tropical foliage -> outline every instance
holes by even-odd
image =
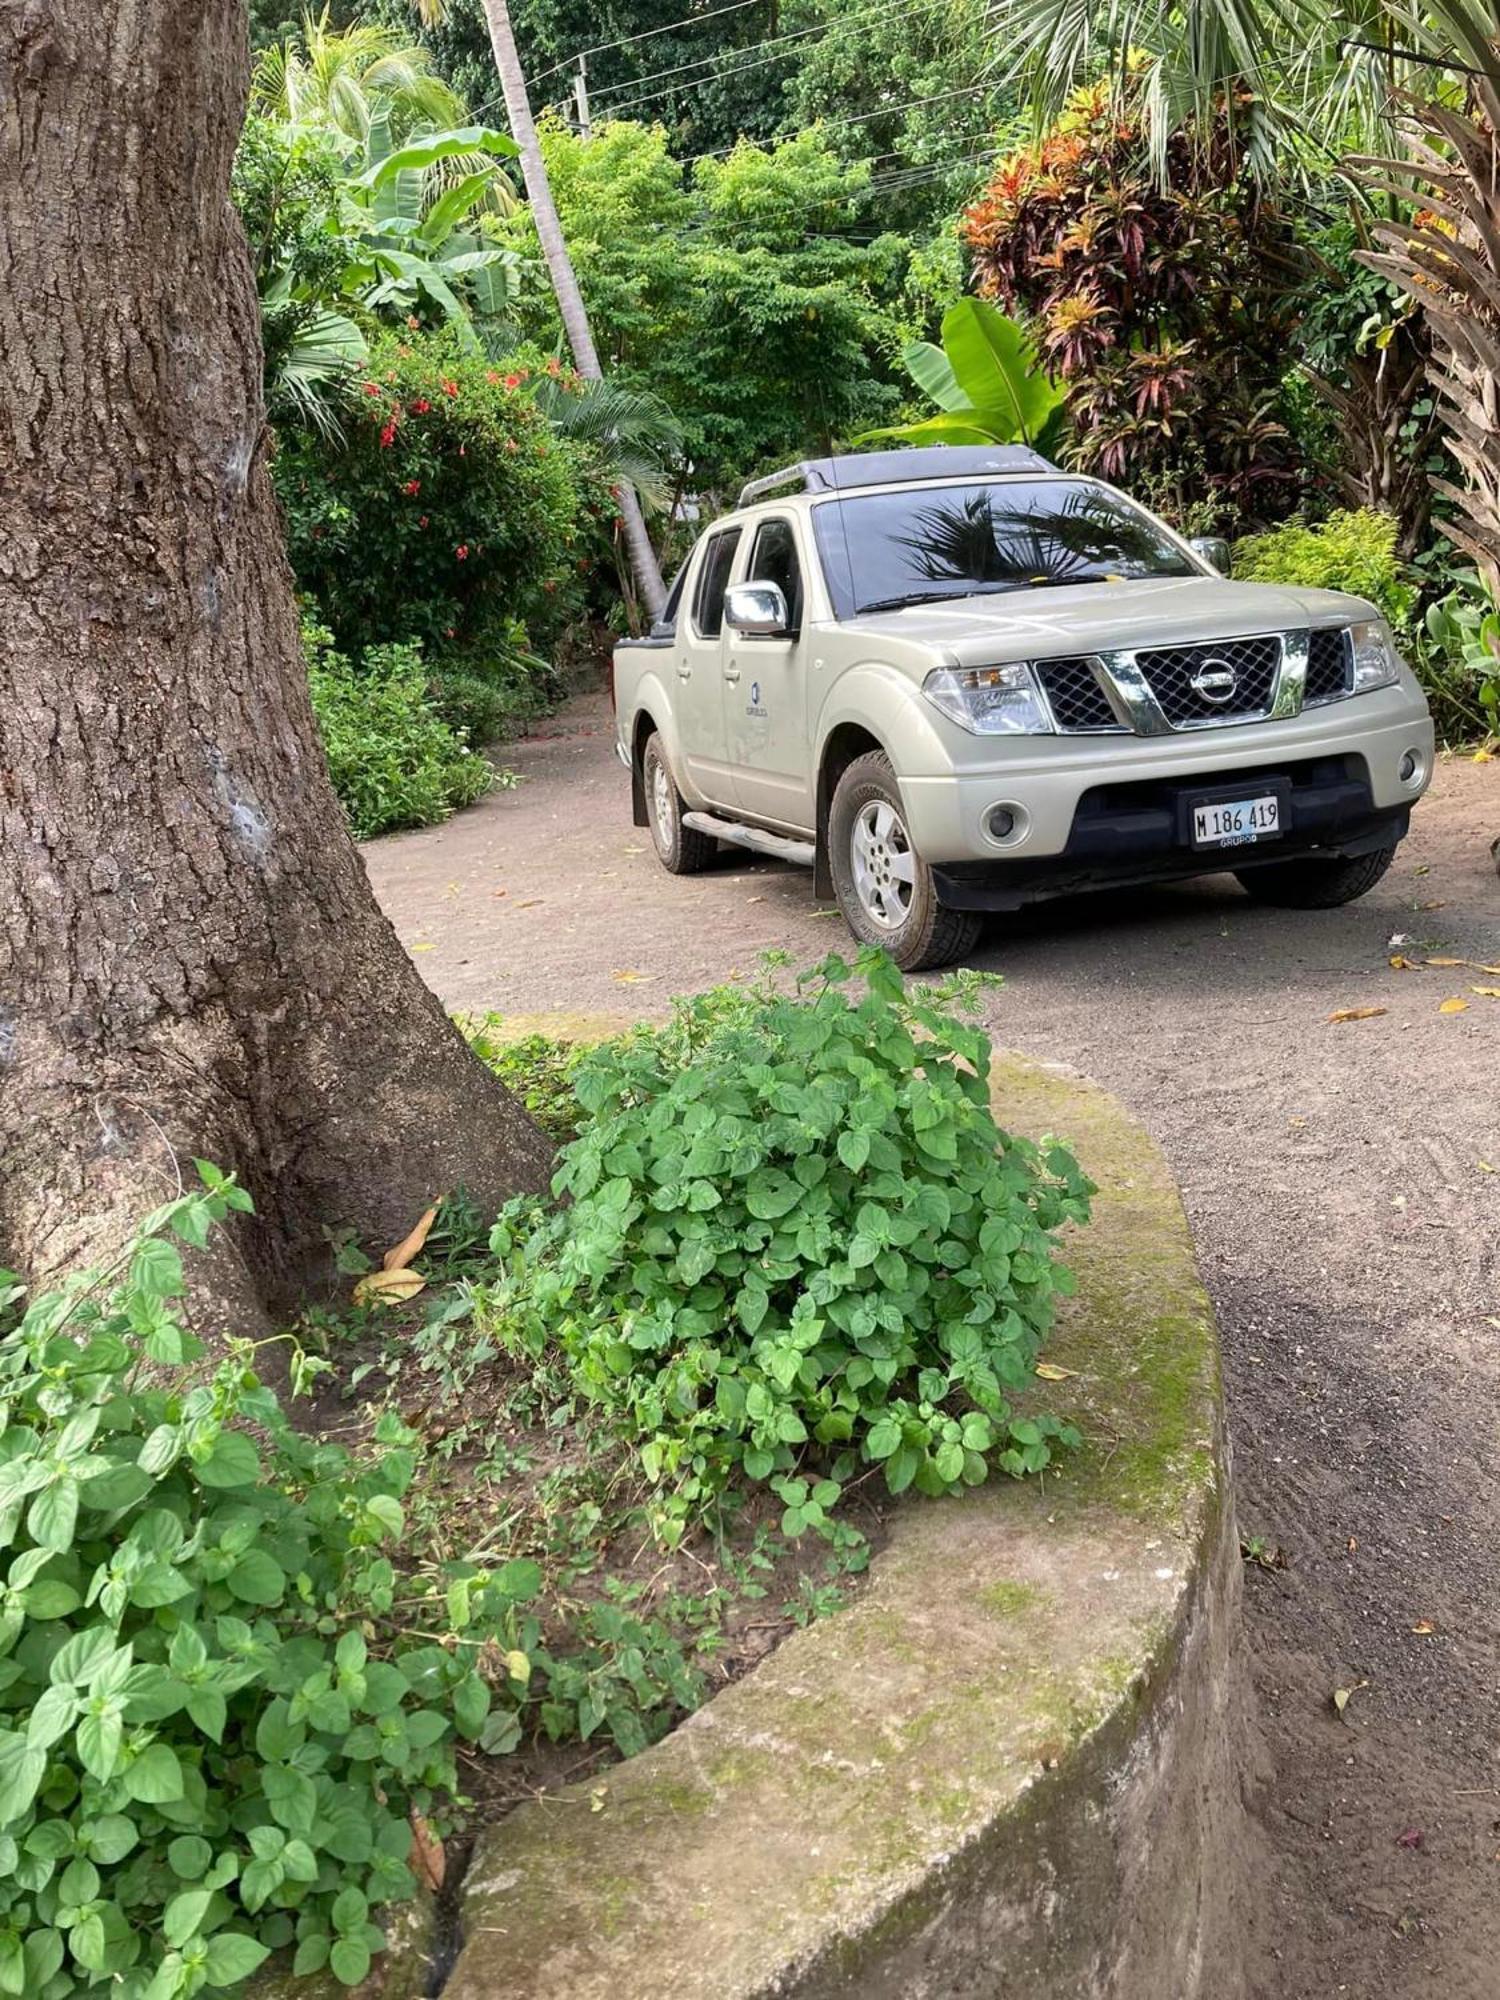
[[[1168,149],[1166,182],[1151,178],[1138,116],[1124,116],[1101,85],[1078,95],[1058,123],[1040,139],[1001,160],[983,196],[965,214],[963,229],[981,294],[1035,317],[1043,363],[1067,384],[1077,463],[1146,492],[1178,516],[1208,494],[1227,525],[1279,517],[1296,497],[1298,466],[1278,405],[1292,319],[1288,284],[1290,229],[1281,214],[1239,170],[1222,115],[1213,135],[1178,135]]]
[[[1271,531],[1239,540],[1234,549],[1233,573],[1237,578],[1351,592],[1374,602],[1398,634],[1408,634],[1417,594],[1396,550],[1398,526],[1393,516],[1372,510],[1337,511],[1318,523],[1288,522]]]
[[[517,619],[538,636],[554,636],[578,601],[581,563],[588,565],[579,522],[587,469],[578,451],[559,444],[527,386],[536,357],[501,370],[450,336],[413,339],[381,334],[371,344],[369,367],[337,448],[306,434],[285,436],[275,464],[294,570],[342,647],[353,652],[394,640],[422,639],[438,654],[482,661],[510,643]],[[608,505],[599,490],[590,504]]]
[[[1063,433],[1066,392],[1041,368],[1034,346],[1023,328],[982,300],[968,298],[957,301],[943,317],[941,346],[916,341],[905,349],[903,363],[917,385],[938,405],[938,415],[867,434],[868,440],[898,439],[910,444],[1024,443],[1046,453],[1057,449]]]

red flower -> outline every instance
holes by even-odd
[[[419,518],[419,528],[426,529],[429,524],[429,516],[425,514]]]
[[[363,385],[365,395],[373,397],[377,397],[382,393],[379,384],[373,381],[368,381]]]
[[[388,448],[393,444],[396,433],[396,422],[393,418],[385,424],[380,433],[379,441],[382,448]]]
[[[521,374],[513,372],[503,377],[505,389],[514,390],[519,386],[523,379]]]
[[[420,480],[413,478],[405,483],[402,490],[406,495],[414,497],[419,493],[421,484]]]
[[[500,382],[500,377],[497,370],[492,369],[486,370],[486,379],[491,385]]]
[[[469,552],[468,544],[461,544],[457,546],[455,551],[456,559],[460,561],[466,560]]]
[[[449,379],[444,379],[441,386],[445,394],[452,398],[456,398],[459,393],[459,386],[456,381]]]
[[[413,412],[417,414],[427,414],[431,408],[430,402],[424,398],[419,398],[414,401],[411,406]]]

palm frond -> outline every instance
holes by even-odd
[[[366,340],[356,324],[344,314],[319,308],[302,318],[290,340],[275,356],[269,354],[266,393],[267,414],[271,419],[315,430],[335,442],[342,438],[337,414],[367,356]]]
[[[545,376],[537,386],[537,400],[558,433],[596,450],[610,477],[627,481],[636,489],[644,505],[654,511],[666,504],[670,491],[670,467],[682,449],[683,429],[665,403],[654,394],[609,380],[581,382],[575,388]]]

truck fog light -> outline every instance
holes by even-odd
[[[1408,750],[1402,757],[1398,766],[1398,775],[1402,782],[1410,784],[1420,781],[1424,773],[1424,759],[1418,750]]]
[[[1015,805],[998,804],[989,808],[984,817],[984,828],[990,839],[998,844],[1013,844],[1024,832],[1028,823],[1028,818],[1023,808]]]

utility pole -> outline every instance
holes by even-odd
[[[550,274],[561,317],[579,374],[587,380],[603,380],[588,320],[549,185],[508,12],[507,0],[483,0],[494,58],[542,252]],[[653,620],[665,605],[665,589],[636,493],[623,479],[615,491],[636,586]]]
[[[586,57],[581,53],[577,58],[578,68],[574,83],[574,91],[580,137],[586,142],[592,137],[586,66]]]

